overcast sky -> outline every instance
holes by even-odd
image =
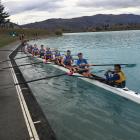
[[[10,18],[12,22],[20,24],[24,24],[39,21],[45,20],[51,18],[69,18],[83,16],[88,16],[98,14],[117,14],[126,13],[139,14],[140,16],[140,0],[1,0],[3,5],[7,8],[5,9],[11,14]]]

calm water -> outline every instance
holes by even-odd
[[[85,82],[79,79],[71,77],[62,76],[62,77],[45,80],[37,82],[30,84],[32,90],[42,108],[59,140],[140,140],[140,105],[134,103],[116,95]],[[62,37],[53,37],[46,39],[36,41],[31,43],[43,44],[52,48],[58,48],[62,51],[69,49],[73,52],[73,55],[77,54],[79,51],[84,53],[85,58],[87,58],[90,63],[100,64],[104,63],[134,63],[138,65],[133,68],[129,68],[123,67],[128,79],[127,82],[127,86],[132,89],[140,92],[140,35],[140,31],[126,31],[124,32],[84,33],[70,34],[66,34]],[[56,69],[49,65],[45,65],[41,64],[43,65],[21,67],[21,69],[27,81],[28,80],[39,78],[48,75],[54,75],[63,72]],[[99,75],[103,75],[105,73],[99,70],[107,70],[113,67],[95,67],[92,71]],[[19,63],[25,63],[30,62],[35,60],[26,59],[16,61]],[[24,55],[19,53],[17,57]]]

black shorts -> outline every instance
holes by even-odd
[[[40,56],[40,58],[44,57],[44,53],[41,53]]]

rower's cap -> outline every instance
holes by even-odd
[[[72,52],[69,50],[67,50],[67,52]]]
[[[82,55],[82,53],[78,53],[78,57],[80,55]]]

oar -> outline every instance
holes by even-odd
[[[113,66],[117,64],[90,64],[92,65],[88,65],[91,66]],[[137,65],[135,64],[120,64],[118,65],[129,67],[135,67]]]
[[[15,68],[24,66],[36,64],[45,63],[43,62],[35,62],[37,63],[32,63],[19,65],[16,65],[12,67],[5,67],[0,69],[0,71],[2,71],[6,69]],[[48,62],[47,64],[49,64]]]
[[[13,52],[15,50],[0,50],[0,52],[5,52],[3,51],[8,52]],[[23,52],[21,51],[16,51],[19,52]]]
[[[34,82],[47,79],[54,78],[66,75],[69,73],[64,73],[62,74],[51,76],[49,76],[41,78],[28,81],[24,82],[16,83],[15,86],[18,85],[20,85]]]
[[[15,58],[14,60],[20,59],[30,57],[32,56],[25,56],[23,57]],[[5,62],[12,61],[9,59],[1,61],[0,60],[0,64]]]
[[[61,74],[52,76],[48,76],[41,78],[27,81],[13,84],[11,83],[3,85],[0,85],[0,89],[3,88],[11,86],[13,87],[13,86],[25,84],[34,82],[43,80],[48,79],[54,78],[62,76],[69,75],[69,73],[63,73]]]
[[[94,73],[101,73],[107,70],[97,70],[99,71],[94,71]]]

